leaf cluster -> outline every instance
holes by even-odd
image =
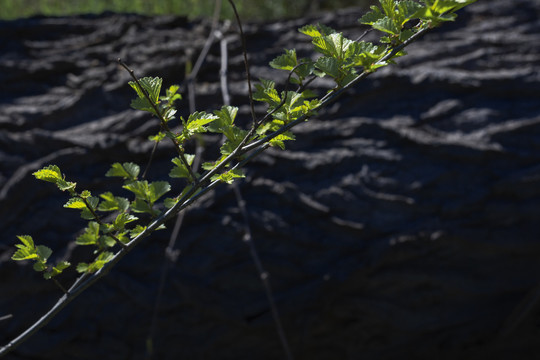
[[[380,45],[365,41],[354,41],[326,25],[306,25],[298,30],[311,38],[314,49],[322,55],[315,60],[306,58],[298,60],[295,50],[286,49],[284,54],[280,55],[270,62],[270,67],[291,72],[290,83],[302,85],[309,76],[328,76],[334,79],[338,87],[344,87],[357,77],[359,72],[372,72],[381,67],[392,63],[392,58],[405,55],[404,51],[399,51],[386,59],[393,49],[402,44],[422,28],[438,26],[441,22],[454,20],[456,16],[455,12],[477,0],[423,0],[419,2],[411,0],[379,0],[380,6],[371,5],[371,10],[358,21],[386,34],[380,38]],[[261,81],[260,91],[267,96],[259,96],[258,100],[267,102],[271,108],[280,100],[266,81]],[[407,26],[414,21],[414,26]]]
[[[35,261],[33,268],[38,272],[42,272],[45,279],[50,279],[60,274],[64,270],[70,266],[70,263],[66,261],[61,261],[54,265],[48,264],[47,262],[52,253],[51,249],[42,245],[35,246],[32,236],[27,235],[21,235],[17,236],[21,243],[15,245],[17,249],[11,259],[16,261],[31,260]]]
[[[441,23],[447,21],[453,21],[456,17],[455,12],[462,8],[477,1],[475,0],[421,0],[420,2],[409,0],[398,1],[392,0],[379,0],[381,7],[371,6],[371,11],[367,13],[360,19],[360,23],[372,26],[375,29],[387,34],[387,36],[381,38],[381,42],[395,44],[402,42],[409,38],[414,33],[414,29],[407,29],[405,25],[412,20],[418,20],[419,25],[432,27],[437,26]]]

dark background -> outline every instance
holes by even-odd
[[[478,2],[461,12],[457,22],[444,25],[408,48],[409,55],[367,79],[335,104],[296,129],[297,140],[284,151],[271,149],[247,167],[247,179],[239,185],[249,213],[254,240],[270,279],[286,333],[296,359],[534,359],[540,356],[540,241],[540,85],[540,4],[532,0]],[[76,213],[62,207],[67,198],[50,184],[36,181],[31,173],[48,164],[58,164],[69,179],[97,194],[112,189],[121,192],[120,183],[103,176],[112,162],[133,161],[145,165],[153,145],[145,139],[159,129],[155,119],[130,109],[129,75],[114,62],[120,56],[140,75],[163,76],[166,84],[182,83],[188,59],[195,60],[209,31],[209,23],[181,18],[107,14],[100,16],[45,18],[0,22],[0,310],[0,316],[12,314],[13,318],[0,322],[0,341],[3,345],[39,318],[61,295],[53,283],[42,280],[30,265],[11,261],[17,234],[28,234],[55,251],[55,256],[76,262],[90,258],[86,249],[69,245],[85,224]],[[181,253],[170,269],[158,314],[154,343],[155,359],[284,359],[265,293],[247,247],[241,240],[244,223],[231,188],[223,184],[187,211],[176,246]],[[145,240],[108,275],[67,307],[48,325],[6,358],[10,359],[143,359],[170,229]],[[284,76],[266,65],[284,48],[293,48],[308,56],[312,46],[296,29],[304,24],[322,22],[354,39],[365,31],[356,21],[361,9],[348,9],[309,18],[245,25],[253,76],[280,80]],[[226,33],[229,41],[229,84],[233,105],[240,106],[239,122],[248,122],[249,114],[239,38],[233,28]],[[197,81],[197,109],[210,111],[221,106],[219,87],[219,46],[215,43]],[[172,148],[165,143],[159,147],[148,179],[163,180],[171,167]],[[215,139],[208,138],[207,160],[215,159]],[[312,84],[317,91],[325,92],[332,84],[323,80]],[[179,106],[183,115],[188,113],[186,99]],[[69,285],[72,274],[59,279]]]

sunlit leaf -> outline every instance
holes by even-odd
[[[66,204],[64,204],[64,208],[81,209],[86,208],[86,204],[84,200],[78,197],[72,197],[74,198],[70,198]]]
[[[27,235],[18,235],[17,237],[22,243],[25,247],[32,249],[36,248],[35,247],[32,236]]]
[[[136,180],[137,177],[140,171],[140,168],[136,163],[127,162],[122,164],[118,163],[114,163],[109,171],[104,176],[111,177],[121,177],[125,179]]]
[[[232,184],[236,178],[241,178],[245,177],[245,176],[241,170],[242,169],[235,169],[228,171],[221,174],[217,174],[212,177],[211,180],[213,181],[217,180],[230,184]]]
[[[368,12],[359,19],[359,22],[363,24],[370,25],[371,25],[386,16],[381,12],[380,8],[374,5],[371,6],[371,11]]]
[[[169,176],[175,178],[190,178],[191,174],[185,163],[184,163],[180,157],[177,157],[172,159],[173,164],[175,164],[175,165],[171,170],[169,173]],[[195,156],[190,154],[185,154],[186,161],[188,162],[188,166],[192,164]]]
[[[394,20],[388,17],[385,17],[381,19],[372,24],[373,28],[393,35],[398,35],[400,34],[401,28],[396,24]]]
[[[36,178],[36,179],[45,181],[55,183],[59,180],[62,180],[63,178],[62,174],[58,166],[54,165],[49,165],[33,173],[33,174]]]
[[[272,60],[269,64],[272,68],[289,71],[294,69],[298,64],[296,53],[296,50],[294,49],[291,50],[285,49],[285,53],[279,56]]]
[[[80,236],[76,238],[76,243],[79,245],[91,245],[96,244],[99,238],[99,225],[97,222],[91,221],[86,228],[84,233],[80,235]]]
[[[197,133],[205,132],[208,129],[204,126],[218,119],[218,116],[204,112],[193,112],[189,117],[186,123],[186,127],[190,132]]]
[[[333,78],[335,78],[339,77],[340,73],[340,69],[339,64],[337,59],[333,57],[320,57],[316,62],[315,64],[316,68],[317,68]]]

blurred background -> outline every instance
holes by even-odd
[[[60,16],[92,13],[99,14],[107,11],[127,13],[134,13],[150,15],[183,15],[191,18],[211,16],[215,2],[214,0],[156,0],[152,1],[138,0],[96,0],[92,1],[84,0],[0,0],[0,19],[8,20],[38,15],[51,16]],[[294,1],[284,0],[267,0],[263,1],[237,0],[235,3],[241,16],[245,19],[254,20],[269,20],[303,16],[317,11],[332,10],[352,6],[367,6],[375,2],[374,0],[298,0]],[[225,6],[221,15],[226,18],[232,18],[231,7]]]

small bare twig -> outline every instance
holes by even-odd
[[[255,128],[257,123],[253,97],[251,79],[250,68],[247,53],[247,48],[241,20],[240,19],[239,15],[233,0],[228,0],[233,10],[239,29],[240,34],[244,60],[248,90],[253,126],[251,127]]]
[[[151,165],[157,149],[157,147],[159,143],[160,142],[156,141],[155,140],[153,148],[149,157],[146,167],[141,176],[142,179],[145,179],[148,171]]]
[[[270,284],[270,275],[264,268],[254,244],[245,200],[243,198],[238,186],[235,182],[233,188],[238,205],[244,221],[244,233],[243,240],[249,248],[251,256],[257,269],[260,278],[265,290],[266,295],[279,338],[288,360],[293,360],[294,358],[287,340],[276,303],[274,299],[272,288]]]

